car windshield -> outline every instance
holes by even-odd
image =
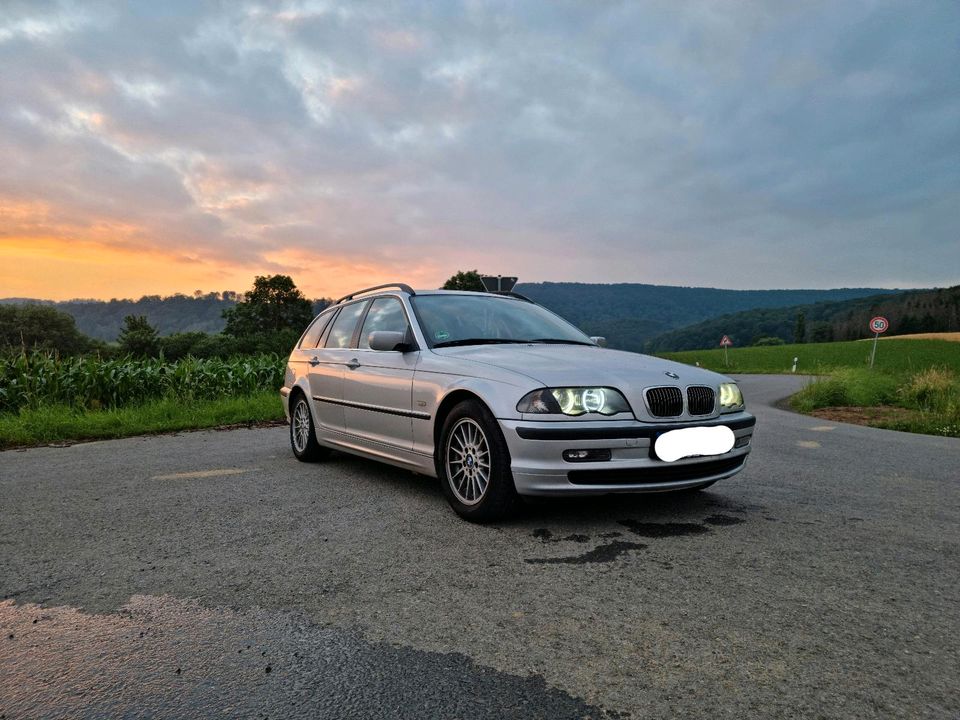
[[[432,347],[443,347],[459,345],[538,342],[545,343],[595,345],[586,335],[564,320],[538,305],[520,300],[490,295],[472,295],[439,294],[435,295],[416,295],[411,299],[425,337]]]

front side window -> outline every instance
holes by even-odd
[[[350,347],[357,324],[367,304],[367,301],[360,301],[342,308],[333,325],[326,341],[325,348],[346,348]]]
[[[587,336],[571,324],[544,308],[530,302],[491,295],[417,295],[411,299],[422,329],[431,347],[493,343],[549,343],[595,345]]]
[[[401,303],[398,299],[389,297],[382,297],[374,300],[364,322],[359,339],[359,348],[369,349],[369,334],[378,331],[384,331],[407,332],[407,320]]]

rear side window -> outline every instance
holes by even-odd
[[[325,348],[346,348],[350,347],[353,336],[360,318],[367,304],[366,300],[343,307],[334,322],[326,341]]]
[[[407,332],[407,320],[400,301],[395,298],[383,297],[374,300],[363,324],[358,344],[359,348],[369,349],[369,335],[376,331],[386,331]]]
[[[320,338],[325,328],[333,314],[332,312],[324,312],[316,318],[304,334],[299,346],[302,349],[312,349],[317,347]]]

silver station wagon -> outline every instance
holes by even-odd
[[[520,496],[656,492],[702,489],[744,468],[756,419],[747,413],[737,383],[717,373],[640,354],[606,349],[565,320],[520,295],[445,291],[420,291],[398,284],[374,287],[343,297],[313,320],[290,355],[281,392],[288,419],[293,453],[301,461],[321,461],[333,448],[437,477],[452,508],[467,520],[484,521],[502,517],[516,507]]]

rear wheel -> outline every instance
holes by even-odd
[[[300,391],[291,396],[290,420],[290,434],[291,446],[293,453],[297,459],[303,462],[315,462],[324,458],[329,454],[329,450],[319,444],[317,440],[311,411],[306,396]]]
[[[497,422],[487,408],[478,401],[467,400],[456,406],[446,418],[438,451],[438,469],[444,494],[452,507],[461,517],[474,522],[484,522],[503,518],[514,512],[519,503],[510,468],[509,452]]]

